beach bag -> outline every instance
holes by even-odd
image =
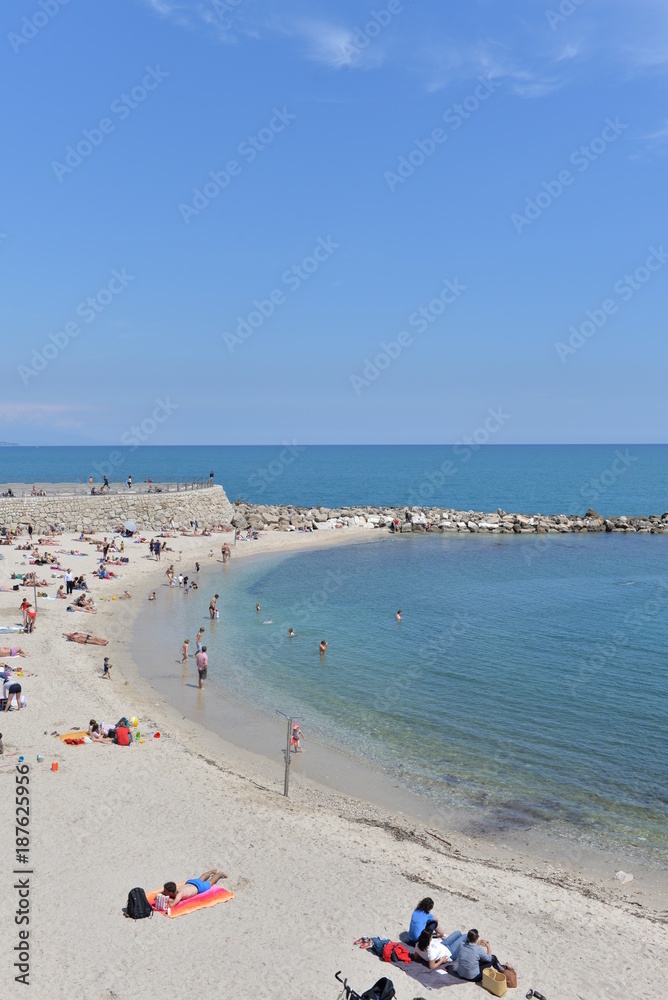
[[[384,977],[379,980],[368,990],[361,995],[361,1000],[393,1000],[396,996],[396,992],[391,980]]]
[[[511,989],[517,987],[517,974],[515,970],[511,965],[507,965],[504,970],[504,974],[508,988]]]
[[[502,997],[507,993],[508,987],[504,973],[496,971],[491,965],[483,969],[481,983],[484,989],[496,997]]]
[[[136,887],[129,892],[126,910],[128,917],[135,920],[152,916],[153,911],[147,899],[145,892],[142,888]]]

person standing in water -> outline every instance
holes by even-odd
[[[398,610],[395,616],[396,620],[399,622],[403,621],[402,620],[402,611],[400,610]]]
[[[196,652],[200,652],[202,648],[202,637],[206,629],[202,626],[198,631],[196,638]]]
[[[211,599],[209,607],[209,613],[212,620],[215,618],[217,608],[216,607],[216,602],[219,597],[216,593],[212,599]]]
[[[326,640],[321,640],[320,644],[319,645],[319,651],[321,656],[324,656],[326,652],[328,644]]]
[[[196,662],[198,674],[199,689],[203,689],[203,682],[207,677],[208,664],[207,647],[203,646],[200,652],[196,653]]]
[[[181,664],[188,664],[188,655],[189,639],[184,639],[181,651]]]

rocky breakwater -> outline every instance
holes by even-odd
[[[131,490],[97,496],[84,496],[69,494],[60,488],[50,496],[0,498],[0,525],[7,529],[32,524],[36,533],[47,533],[51,526],[76,531],[112,531],[128,520],[134,521],[140,530],[156,532],[173,526],[189,530],[192,521],[197,520],[200,529],[230,524],[234,512],[223,487],[209,485],[196,490],[174,489],[151,493],[135,493]]]
[[[372,507],[364,506],[339,508],[257,505],[239,501],[233,504],[232,524],[238,529],[277,530],[289,531],[303,528],[320,531],[352,526],[378,530],[390,530],[397,519],[401,533],[434,531],[453,533],[538,534],[601,532],[660,534],[668,534],[668,514],[645,516],[622,516],[605,518],[590,508],[584,515],[525,515],[508,513],[501,509],[494,512],[464,511],[442,508]]]

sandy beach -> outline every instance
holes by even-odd
[[[614,881],[614,867],[590,879],[576,870],[514,856],[425,821],[329,788],[293,767],[290,799],[283,797],[282,763],[226,741],[170,707],[143,679],[130,653],[136,621],[152,589],[159,600],[170,561],[186,572],[232,536],[174,537],[159,564],[148,556],[148,545],[124,542],[129,565],[115,568],[119,580],[97,581],[91,573],[99,557],[94,547],[67,532],[47,548],[83,551],[86,556],[60,556],[60,565],[85,574],[99,610],[93,615],[66,612],[67,601],[39,600],[36,632],[2,639],[21,646],[30,657],[2,661],[23,667],[27,710],[2,715],[0,836],[5,859],[0,924],[3,953],[3,997],[26,995],[12,965],[19,940],[15,914],[15,776],[19,753],[30,767],[30,995],[43,998],[239,996],[277,998],[294,994],[312,1000],[339,995],[334,973],[340,968],[360,993],[389,971],[401,1000],[421,995],[428,988],[352,945],[356,938],[373,935],[398,940],[419,898],[432,894],[439,919],[451,930],[478,927],[497,955],[518,969],[518,998],[534,987],[549,1000],[658,999],[666,946],[665,884]],[[225,868],[234,899],[175,922],[157,914],[150,920],[131,922],[121,914],[131,888],[157,889],[167,880],[181,881],[215,866]],[[87,728],[90,718],[110,722],[137,715],[141,734],[161,733],[129,749],[104,745],[67,746],[51,733]],[[235,547],[232,562],[258,553],[369,541],[369,531],[350,529],[312,534],[274,533]],[[22,590],[0,593],[0,625],[20,623]],[[3,545],[0,584],[10,586],[10,572],[26,572],[25,553]],[[67,642],[61,634],[75,629],[110,639],[106,649]],[[53,597],[63,576],[43,567]],[[104,655],[113,663],[112,681],[101,680]],[[472,996],[479,986],[458,982],[456,995]]]

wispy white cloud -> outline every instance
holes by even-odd
[[[286,29],[285,34],[294,34],[305,42],[304,53],[310,60],[319,62],[334,69],[353,68],[372,68],[382,64],[384,53],[380,43],[373,41],[354,29],[324,21],[298,20],[292,29]]]

